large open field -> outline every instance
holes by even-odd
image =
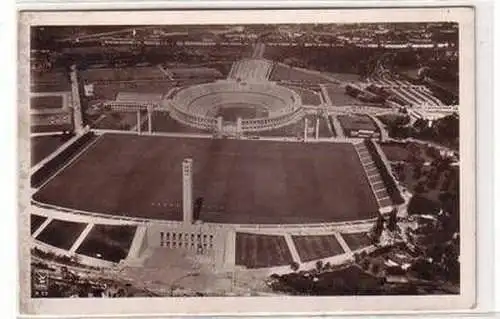
[[[236,265],[245,266],[249,268],[260,268],[265,267],[289,265],[293,260],[292,256],[287,245],[284,237],[276,235],[263,235],[237,232],[236,235]]]
[[[30,79],[30,92],[54,92],[69,91],[71,90],[71,86],[68,73],[61,71],[50,71],[46,72],[32,72]]]
[[[181,177],[181,161],[188,156],[194,159],[194,197],[203,197],[200,218],[205,221],[228,223],[297,223],[353,220],[374,217],[378,207],[352,144],[340,144],[255,141],[220,140],[121,135],[106,134],[74,162],[33,195],[37,201],[78,209],[108,214],[179,220],[181,216],[182,188]]]
[[[30,99],[30,108],[33,109],[53,109],[62,108],[63,106],[63,100],[62,96],[58,95],[48,95],[46,96],[32,96]]]
[[[69,250],[73,244],[77,239],[85,228],[87,224],[83,223],[60,220],[52,220],[43,230],[36,239],[47,244],[60,248],[67,250]]]
[[[333,106],[358,105],[363,103],[360,102],[360,101],[353,97],[345,93],[345,89],[338,85],[327,85],[326,89],[328,96],[331,101]]]
[[[291,81],[302,82],[312,84],[329,83],[333,82],[327,78],[317,73],[315,73],[301,69],[295,68],[288,66],[280,64],[276,64],[273,68],[269,77],[270,81]]]
[[[96,224],[91,230],[76,251],[77,253],[93,257],[101,258],[108,261],[117,262],[126,258],[136,231],[136,226],[122,225],[102,225]]]
[[[295,245],[300,258],[304,262],[325,258],[344,253],[344,251],[334,235],[306,235],[304,236],[292,236]]]

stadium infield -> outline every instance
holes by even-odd
[[[199,218],[207,222],[253,224],[279,224],[328,222],[366,219],[376,216],[378,206],[353,145],[348,143],[309,143],[202,139],[114,134],[105,134],[89,149],[34,194],[34,199],[40,202],[75,209],[106,214],[146,218],[180,220],[182,215],[181,161],[188,156],[194,159],[194,198],[203,197],[203,203]]]

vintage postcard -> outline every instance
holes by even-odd
[[[447,310],[471,309],[475,303],[475,129],[474,10],[470,8],[286,10],[67,12],[21,12],[19,16],[19,104],[21,312],[36,315],[275,313],[279,315],[367,311]]]

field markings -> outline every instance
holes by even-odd
[[[298,252],[294,242],[290,234],[286,233],[284,236],[286,243],[292,256],[293,261],[298,262],[296,263],[301,263],[301,260]]]
[[[335,232],[334,235],[336,239],[344,251],[344,253],[352,253],[352,251],[344,239],[339,232]]]
[[[51,217],[47,217],[45,221],[33,232],[32,237],[33,238],[34,238],[38,237],[43,230],[53,221],[53,218]]]
[[[98,141],[100,141],[102,136],[105,136],[103,135],[98,135],[97,137],[86,146],[72,158],[52,175],[43,183],[37,188],[36,187],[34,193],[40,191],[44,187],[51,181],[56,177],[61,174],[64,170],[68,168],[79,160],[85,152],[96,145]]]
[[[94,226],[94,223],[89,223],[81,233],[75,241],[69,250],[69,252],[74,253],[80,246],[86,238]]]

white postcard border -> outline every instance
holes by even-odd
[[[31,25],[148,24],[210,24],[315,23],[380,22],[412,22],[455,21],[459,23],[460,69],[460,162],[461,184],[460,190],[461,260],[461,294],[456,296],[361,296],[339,297],[238,297],[99,299],[29,299],[29,226],[26,205],[29,201],[29,189],[26,163],[29,158],[29,124],[27,102],[29,81],[20,80],[19,105],[19,148],[21,161],[20,206],[20,255],[25,258],[20,258],[21,300],[21,312],[27,314],[65,315],[148,314],[188,315],[193,314],[270,314],[286,315],[370,311],[401,311],[424,310],[428,311],[469,309],[475,305],[476,289],[476,204],[475,200],[476,180],[475,165],[476,147],[475,112],[474,19],[473,8],[451,8],[399,9],[318,10],[256,10],[226,11],[180,11],[64,12],[25,12],[20,15],[20,38],[20,79],[27,79],[28,47],[27,27]]]

